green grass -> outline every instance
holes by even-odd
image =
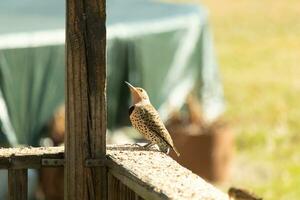
[[[300,73],[300,0],[277,1],[273,0],[222,0],[205,0],[201,2],[210,9],[210,18],[214,34],[216,47],[227,104],[227,110],[225,117],[229,122],[236,136],[236,162],[230,183],[240,187],[247,188],[254,191],[266,199],[275,200],[291,200],[300,198]]]

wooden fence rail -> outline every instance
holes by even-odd
[[[107,147],[107,156],[105,160],[87,160],[84,165],[104,165],[108,170],[108,199],[126,199],[130,200],[141,199],[198,199],[206,199],[225,200],[229,197],[214,187],[173,160],[168,156],[155,150],[150,151],[134,145],[113,145]],[[9,195],[10,199],[27,199],[27,168],[34,168],[36,169],[44,167],[63,167],[64,161],[64,147],[53,147],[49,148],[16,148],[0,149],[0,169],[9,169]]]
[[[190,171],[181,166],[168,156],[158,151],[147,151],[143,148],[132,145],[114,146],[106,146],[106,26],[106,11],[105,0],[67,0],[66,43],[66,126],[65,147],[39,148],[6,148],[0,149],[0,169],[8,169],[9,179],[9,200],[27,200],[27,172],[28,168],[57,167],[64,167],[64,187],[64,196],[65,200],[102,199],[122,199],[126,200],[143,199],[199,199],[207,199],[224,200],[229,199],[226,195],[215,188]]]

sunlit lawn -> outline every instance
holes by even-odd
[[[229,121],[236,136],[237,155],[235,161],[235,166],[230,184],[250,189],[267,199],[285,199],[289,200],[300,199],[300,0],[263,0],[222,0],[205,0],[201,3],[210,9],[210,19],[215,38],[215,44],[221,71],[227,103],[227,110],[225,117]]]

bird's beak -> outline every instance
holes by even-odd
[[[125,82],[130,89],[132,91],[136,91],[135,87],[128,82],[126,80]]]
[[[125,81],[125,82],[129,88],[131,92],[133,100],[133,102],[134,104],[138,102],[138,100],[139,102],[141,98],[140,97],[139,93],[136,88],[129,83],[130,82]]]

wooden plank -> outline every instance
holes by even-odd
[[[11,200],[25,200],[27,199],[28,191],[27,187],[28,183],[27,173],[27,169],[9,169],[8,172],[8,199]]]
[[[102,159],[106,154],[106,71],[106,29],[105,25],[106,17],[106,9],[105,0],[67,0],[66,44],[66,124],[65,149],[66,153],[65,182],[65,199],[107,199],[107,175],[105,167],[97,167],[89,168],[85,167],[85,159]]]
[[[128,200],[141,200],[144,198],[139,197],[135,192],[135,191],[131,189],[128,185],[123,184],[120,180],[116,175],[112,173],[108,173],[108,199],[111,200],[115,200],[117,199],[122,200],[120,199]]]
[[[64,157],[64,147],[48,147],[50,148],[42,147],[35,148],[29,147],[25,147],[27,148],[21,147],[23,148],[0,148],[0,169],[6,169],[10,168],[15,169],[22,169],[33,168],[37,169],[41,167],[42,163],[41,164],[42,159],[63,159]]]
[[[139,180],[136,176],[126,169],[125,170],[124,166],[120,165],[116,162],[112,161],[109,165],[109,172],[115,179],[119,180],[122,184],[123,185],[125,185],[135,192],[136,194],[140,196],[144,199],[168,199],[168,196],[162,193],[158,193],[154,191],[154,187],[145,182]],[[123,194],[125,193],[119,190],[121,190],[119,184],[118,186],[113,188],[109,190],[109,195],[112,193],[119,193]]]
[[[141,147],[134,145],[112,145],[107,147],[107,159],[104,163],[107,167],[109,171],[108,181],[109,199],[137,199],[197,199],[228,200],[228,196],[195,174],[180,165],[166,154],[159,152],[155,149],[147,150]],[[62,156],[63,148],[57,148],[20,148],[0,149],[0,161],[8,161],[12,155],[15,158],[19,156],[23,159],[30,158],[33,156],[50,156],[54,158],[58,156]],[[95,160],[95,164],[98,165],[99,160]],[[17,169],[9,169],[13,171]]]
[[[135,192],[137,194],[133,197],[128,199],[137,199],[140,195],[142,198],[140,199],[169,199],[166,195],[159,193],[154,192],[152,188],[147,185],[147,183],[143,183],[138,181],[135,177],[125,175],[126,173],[120,171],[122,170],[116,170],[112,169],[108,172],[115,178],[113,179],[118,180],[118,186],[109,189],[109,194],[107,195],[116,194],[123,195],[123,197],[131,193],[127,191],[124,191],[124,186],[126,185],[130,190]],[[117,198],[109,198],[112,199],[119,199]]]
[[[189,170],[180,165],[169,156],[154,149],[152,150],[147,150],[141,147],[137,147],[136,145],[123,145],[121,146],[114,146],[108,147],[107,152],[109,157],[108,162],[109,173],[110,173],[138,195],[145,199],[182,199],[191,200],[195,199],[200,200],[208,199],[215,200],[229,200],[228,196]]]

